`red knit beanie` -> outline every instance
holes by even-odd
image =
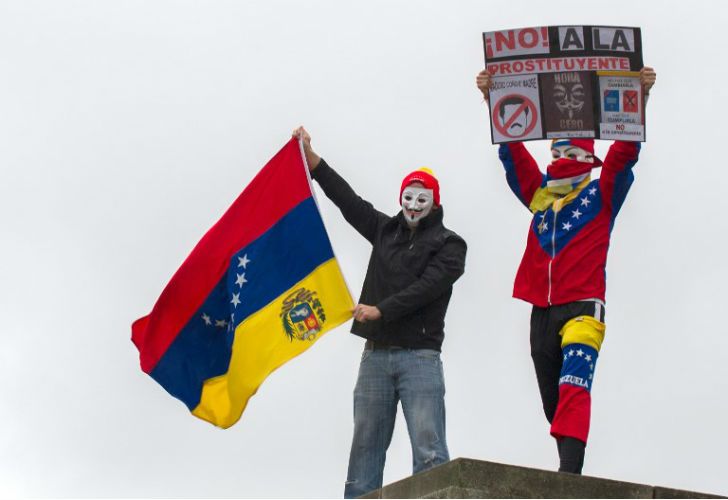
[[[602,161],[594,155],[594,139],[566,138],[560,139],[554,139],[552,142],[551,148],[563,146],[568,146],[568,145],[580,148],[590,153],[594,157],[594,161],[593,166],[602,166]]]
[[[440,201],[439,182],[430,169],[424,167],[410,173],[403,179],[400,190],[399,197],[399,202],[401,203],[402,194],[405,188],[410,185],[417,182],[421,183],[426,189],[433,189],[433,196],[434,204],[440,206]]]

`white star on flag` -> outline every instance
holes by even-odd
[[[239,286],[242,287],[244,283],[247,283],[247,280],[245,278],[245,273],[241,274],[237,274],[236,272],[237,278],[237,279],[235,283]]]
[[[224,328],[225,327],[228,325],[228,322],[223,319],[224,320],[216,320],[215,322],[215,326],[218,327]]]
[[[577,209],[573,211],[572,212],[572,218],[576,218],[578,221],[579,217],[583,214]]]
[[[590,356],[592,355],[586,355],[585,357],[585,361],[590,362],[591,362],[592,357]]]
[[[590,200],[588,198],[584,197],[585,198],[580,198],[581,202],[581,206],[587,206],[590,204]]]
[[[590,368],[593,372],[594,368],[594,364],[590,364]]]
[[[238,267],[243,267],[245,270],[247,265],[250,261],[247,257],[247,254],[246,254],[241,258],[242,257],[238,257],[239,261]]]
[[[241,302],[239,298],[240,293],[234,293],[230,302],[236,307],[237,307]]]
[[[568,354],[571,358],[572,355],[573,357],[574,351],[572,348],[568,353]]]
[[[567,231],[569,231],[570,230],[572,226],[571,223],[567,222],[565,223],[564,223],[562,228]]]
[[[580,349],[577,352],[577,356],[582,357],[584,355],[584,351]]]
[[[207,326],[208,324],[208,326],[212,324],[211,319],[206,313],[203,313],[202,315],[202,319]]]
[[[596,193],[597,189],[596,187],[592,187],[588,192],[589,192],[589,195],[594,195]]]

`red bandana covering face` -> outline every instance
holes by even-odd
[[[559,194],[565,194],[569,192],[579,183],[588,177],[593,167],[600,166],[603,162],[594,156],[594,141],[590,139],[555,139],[552,143],[551,151],[554,159],[547,169],[547,190]]]

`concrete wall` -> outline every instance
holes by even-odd
[[[458,458],[447,463],[416,475],[388,485],[362,498],[724,498],[718,496],[700,493],[563,473],[542,470],[463,458]]]

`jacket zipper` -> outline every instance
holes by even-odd
[[[552,264],[555,257],[555,245],[557,222],[557,212],[554,210],[554,214],[551,243],[552,242],[551,258],[549,262],[548,269],[548,295],[547,300],[549,305],[551,305],[552,281]]]
[[[416,228],[413,232],[411,229],[409,240],[409,245],[408,250],[412,250],[414,246],[414,242],[417,231]],[[426,329],[424,320],[420,317],[420,319],[422,323],[422,327],[421,329],[422,335],[426,335]]]

